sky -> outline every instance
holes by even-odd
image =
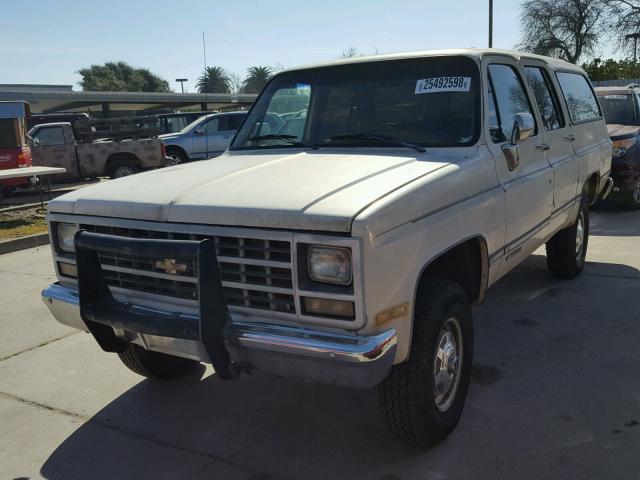
[[[188,78],[185,91],[195,91],[195,83],[203,67],[202,31],[206,38],[207,64],[220,66],[241,76],[253,65],[276,65],[290,67],[338,57],[351,46],[365,53],[388,53],[438,48],[487,47],[488,0],[385,0],[352,1],[348,0],[272,0],[268,1],[192,0],[110,0],[106,2],[92,2],[72,0],[3,0],[3,13],[0,17],[0,83],[70,84],[80,91],[78,70],[89,65],[121,60],[138,67],[145,67],[169,81],[171,88],[180,91],[175,78]],[[519,0],[494,0],[494,48],[513,48],[519,41]]]

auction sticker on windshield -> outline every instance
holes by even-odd
[[[449,77],[436,77],[417,80],[415,90],[415,94],[435,93],[444,92],[468,92],[470,89],[471,77],[447,76]]]

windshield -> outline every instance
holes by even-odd
[[[610,124],[635,125],[639,125],[638,116],[638,112],[636,111],[634,99],[631,94],[613,94],[609,95],[601,95],[598,97],[607,123]]]
[[[415,146],[434,147],[471,145],[477,140],[479,129],[479,83],[478,68],[472,60],[464,57],[435,57],[404,60],[358,63],[289,72],[279,75],[266,87],[236,137],[231,149],[320,147],[327,146]],[[275,116],[281,121],[281,125],[273,121]]]
[[[205,116],[207,118],[214,116],[213,115],[209,115],[203,114],[203,115],[194,120],[179,131],[180,133],[184,133],[189,131],[194,128],[205,120]]]

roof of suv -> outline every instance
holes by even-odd
[[[626,86],[597,87],[593,88],[597,94],[629,94],[634,92],[637,88],[634,83],[630,85]]]
[[[425,57],[448,56],[464,56],[481,60],[483,56],[492,55],[496,55],[507,56],[517,60],[528,58],[544,62],[553,68],[574,70],[584,72],[579,66],[559,59],[523,52],[511,50],[468,48],[466,49],[454,49],[432,50],[387,54],[370,56],[357,57],[321,62],[297,67],[289,69],[287,71],[334,66],[346,64],[372,62],[377,61],[396,60]]]

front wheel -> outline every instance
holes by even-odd
[[[172,147],[171,149],[167,149],[166,159],[166,166],[173,166],[185,163],[188,161],[188,157],[181,151]]]
[[[625,194],[624,198],[617,202],[619,207],[625,210],[636,210],[640,209],[640,185],[637,185],[634,190]]]
[[[582,200],[576,220],[574,224],[556,233],[546,244],[547,265],[552,275],[558,278],[572,279],[578,276],[584,268],[588,243],[589,233],[589,211],[586,201]]]
[[[119,358],[129,369],[138,374],[153,379],[171,379],[176,378],[193,370],[200,363],[193,360],[186,359],[157,352],[149,351],[133,343],[128,343],[126,351],[118,353]]]
[[[470,305],[465,293],[457,283],[447,280],[432,279],[421,283],[414,319],[414,326],[409,357],[404,363],[394,366],[390,374],[378,387],[379,399],[382,414],[393,434],[400,439],[411,444],[426,447],[432,446],[443,440],[456,426],[462,412],[472,371],[473,343],[473,325]]]

